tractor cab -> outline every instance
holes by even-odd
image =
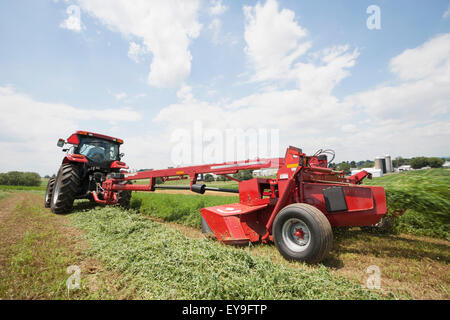
[[[120,146],[123,142],[123,140],[99,134],[83,131],[78,131],[73,134],[65,141],[63,139],[59,139],[58,146],[62,147],[65,143],[73,145],[70,149],[62,149],[65,151],[70,150],[63,162],[73,161],[86,163],[89,167],[114,168],[125,167],[125,164],[120,161],[123,156],[120,152]]]

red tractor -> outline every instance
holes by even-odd
[[[317,263],[325,258],[332,246],[333,239],[332,226],[371,226],[377,224],[385,215],[387,210],[385,192],[382,187],[360,185],[363,179],[371,176],[366,170],[347,178],[343,172],[330,169],[327,157],[329,150],[320,150],[312,156],[305,155],[300,148],[289,146],[283,158],[258,159],[155,170],[128,173],[126,164],[120,161],[122,156],[119,151],[122,140],[94,133],[78,131],[66,141],[72,146],[64,159],[56,179],[49,180],[44,204],[56,213],[63,213],[71,210],[75,199],[88,198],[99,204],[129,206],[132,191],[144,191],[151,192],[157,189],[183,189],[202,194],[208,191],[239,193],[239,203],[204,208],[200,210],[203,233],[211,233],[222,243],[236,245],[261,242],[274,242],[281,254],[287,259]],[[197,182],[199,175],[213,173],[239,182],[239,189],[213,188]],[[242,182],[231,175],[243,170],[253,170],[272,167],[278,170],[275,178],[256,178]],[[156,184],[157,178],[163,182],[173,180],[190,179],[190,185],[179,186]],[[148,184],[132,185],[131,181],[148,179]],[[60,138],[58,146],[63,146],[66,142]]]
[[[123,140],[99,134],[83,131],[78,131],[69,137],[66,141],[62,139],[58,139],[58,147],[71,146],[64,149],[67,153],[63,160],[56,177],[49,179],[47,186],[45,198],[45,207],[50,208],[55,213],[59,214],[69,212],[72,208],[75,199],[89,199],[94,201],[93,192],[102,195],[101,186],[103,182],[128,167],[121,159],[123,156],[119,150]],[[124,207],[128,207],[131,197],[131,191],[121,191],[117,193],[117,204]],[[124,181],[123,184],[130,184],[131,182]]]

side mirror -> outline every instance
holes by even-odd
[[[63,139],[59,139],[57,143],[58,148],[59,147],[63,147],[65,143],[65,140]]]

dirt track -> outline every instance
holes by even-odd
[[[97,258],[85,255],[89,244],[81,238],[83,232],[69,225],[67,216],[51,214],[49,210],[43,208],[43,196],[35,193],[15,192],[0,201],[0,299],[26,299],[111,298],[127,298],[127,295],[122,292],[114,285],[113,280],[119,276],[116,272],[107,270]],[[80,267],[83,278],[83,289],[69,293],[65,288],[65,282],[69,276],[66,272],[66,268],[72,264]]]

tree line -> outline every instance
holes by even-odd
[[[445,162],[446,161],[442,158],[434,157],[417,157],[409,159],[405,159],[401,157],[397,157],[393,162],[394,167],[399,167],[403,165],[410,165],[414,169],[418,169],[429,166],[429,167],[434,168],[440,168]]]
[[[419,169],[428,166],[432,168],[440,168],[445,162],[445,158],[431,157],[417,157],[408,159],[400,157],[398,157],[392,161],[394,168],[397,168],[403,165],[410,165],[414,169]],[[359,168],[357,169],[365,168],[369,168],[374,167],[375,164],[374,161],[368,160],[356,162],[354,161],[345,161],[338,164],[331,163],[329,168],[335,169],[349,173],[352,168]]]
[[[41,184],[41,178],[39,174],[34,172],[26,172],[10,171],[12,172],[4,173],[0,173],[0,185],[23,186],[40,186]]]

